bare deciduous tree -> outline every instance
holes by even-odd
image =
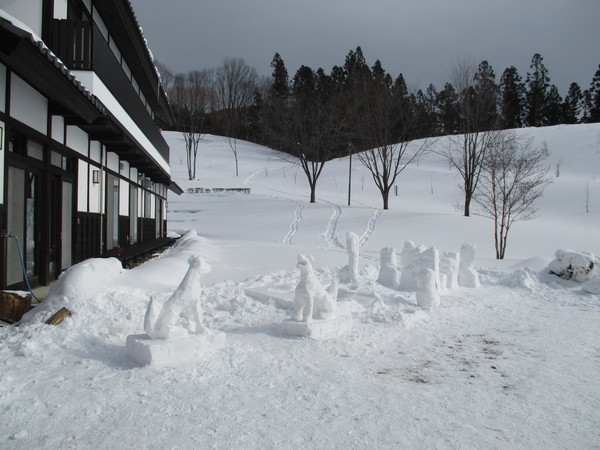
[[[185,141],[188,173],[189,180],[193,180],[196,176],[196,162],[199,144],[202,138],[202,131],[208,114],[215,105],[215,95],[212,89],[212,81],[213,73],[210,69],[201,71],[193,71],[186,74],[180,74],[173,76],[172,82],[169,82],[168,94],[177,122]]]
[[[239,175],[239,166],[237,140],[239,137],[240,130],[243,125],[254,99],[254,95],[257,89],[258,77],[255,69],[249,66],[243,59],[235,58],[227,58],[224,62],[222,66],[217,69],[215,75],[215,89],[219,102],[219,117],[223,120],[228,143],[233,153],[235,160],[236,177]]]
[[[495,145],[489,148],[486,155],[479,187],[474,197],[477,207],[477,214],[490,218],[494,221],[494,234],[496,259],[504,259],[510,229],[514,222],[528,220],[534,218],[537,210],[534,204],[537,199],[542,196],[546,187],[552,180],[547,176],[549,168],[544,164],[548,151],[545,144],[538,148],[533,147],[533,139],[519,139],[514,131],[504,131],[499,133],[500,138]]]
[[[457,169],[463,181],[462,186],[464,197],[464,215],[469,217],[471,202],[479,182],[484,161],[488,150],[498,145],[499,132],[489,128],[494,124],[490,124],[490,111],[495,103],[495,93],[491,84],[478,82],[477,76],[478,72],[472,63],[463,61],[454,64],[452,68],[452,82],[459,96],[459,107],[461,123],[461,135],[452,136],[447,147],[443,148],[437,148],[436,152],[446,158],[452,167]]]
[[[386,74],[377,61],[371,76],[365,76],[355,84],[353,91],[356,104],[352,116],[352,120],[355,138],[365,150],[357,154],[359,160],[370,172],[375,183],[382,197],[383,209],[389,209],[389,194],[399,174],[429,148],[429,143],[427,139],[410,143],[409,136],[414,117],[402,92],[395,92],[392,86],[391,78]]]

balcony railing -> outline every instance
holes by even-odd
[[[91,21],[67,20],[56,20],[52,20],[51,49],[70,70],[92,70],[103,82],[165,160],[169,162],[169,148],[155,123],[119,62],[98,28]]]

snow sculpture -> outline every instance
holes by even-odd
[[[349,261],[348,265],[343,268],[340,273],[340,281],[346,283],[356,283],[358,279],[359,251],[359,237],[354,233],[348,232],[346,236],[346,248],[348,255]]]
[[[200,281],[201,275],[210,272],[210,267],[201,257],[191,256],[188,260],[189,267],[181,283],[168,300],[163,305],[157,305],[155,298],[151,299],[147,308],[144,321],[145,335],[131,335],[127,337],[126,345],[130,357],[140,364],[175,362],[187,360],[191,358],[200,356],[212,350],[223,346],[225,334],[208,330],[202,323],[202,316],[201,303],[203,290]]]
[[[317,278],[312,267],[314,260],[313,256],[298,255],[298,259],[297,266],[300,270],[301,279],[296,288],[294,301],[295,305],[295,320],[307,322],[313,319],[329,319],[336,317],[336,300],[333,296],[334,292],[337,296],[337,287],[334,283],[326,290]]]
[[[468,244],[461,245],[458,281],[460,286],[463,287],[480,288],[480,283],[478,273],[474,268],[475,254],[475,246]]]
[[[387,247],[380,250],[380,267],[379,276],[377,282],[382,285],[394,289],[398,289],[400,281],[400,273],[397,267],[397,258],[395,248],[391,247]]]
[[[555,252],[555,259],[548,266],[549,272],[562,278],[582,283],[591,280],[600,270],[600,260],[591,253],[583,252],[577,252],[569,250],[559,250]]]
[[[166,339],[170,337],[204,332],[205,330],[201,322],[201,307],[202,287],[200,281],[200,275],[210,272],[210,267],[201,257],[191,256],[188,260],[189,268],[181,283],[169,299],[163,305],[159,314],[156,310],[154,299],[150,300],[145,317],[144,328],[149,337],[153,339]]]
[[[300,271],[300,280],[295,290],[294,304],[295,308],[293,319],[284,321],[281,325],[281,329],[284,334],[291,336],[307,336],[315,338],[323,338],[344,335],[352,330],[352,316],[337,315],[337,286],[335,282],[326,290],[316,276],[312,266],[314,260],[313,256],[298,255],[297,266]]]
[[[440,306],[440,297],[438,291],[435,272],[429,268],[425,268],[417,275],[417,285],[416,296],[417,304],[421,307],[427,308]]]
[[[401,266],[400,285],[400,289],[407,290],[412,290],[416,289],[416,274],[417,270],[415,270],[414,264],[419,255],[424,251],[424,248],[420,246],[416,246],[412,241],[406,239],[401,256]]]
[[[455,289],[458,285],[458,279],[459,261],[460,257],[458,252],[444,252],[440,258],[439,266],[440,270],[440,278],[441,286],[449,290]]]
[[[415,261],[415,273],[420,274],[423,270],[428,269],[432,270],[434,274],[434,281],[438,291],[441,287],[440,279],[439,256],[439,251],[434,247],[430,247],[425,250],[421,252],[418,256]],[[418,280],[417,283],[418,286]]]

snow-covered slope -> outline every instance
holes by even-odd
[[[600,125],[576,125],[518,131],[548,144],[552,172],[561,171],[540,202],[539,218],[513,226],[505,262],[494,261],[492,225],[486,218],[462,218],[453,205],[460,200],[457,177],[444,162],[430,155],[401,175],[389,211],[380,211],[380,199],[367,174],[354,157],[351,207],[347,206],[348,158],[328,162],[317,188],[318,204],[308,204],[308,186],[299,168],[274,151],[252,144],[239,142],[240,176],[236,178],[233,156],[224,138],[207,135],[201,145],[197,180],[187,181],[182,139],[175,133],[165,133],[172,150],[173,174],[184,188],[250,188],[252,193],[217,192],[169,198],[169,230],[194,229],[165,254],[131,271],[122,270],[114,260],[90,260],[65,273],[53,288],[50,297],[18,326],[0,327],[0,447],[5,448],[587,448],[599,445],[600,385],[600,298],[571,281],[561,280],[544,270],[559,247],[600,254]],[[126,356],[125,336],[142,333],[145,309],[151,297],[160,302],[170,296],[184,276],[189,255],[200,255],[212,265],[212,272],[204,276],[204,322],[208,327],[227,333],[225,347],[213,355],[172,366],[139,367]],[[417,307],[414,292],[393,290],[377,284],[380,248],[394,245],[399,252],[406,239],[445,250],[459,250],[463,242],[476,244],[482,288],[460,288],[442,294],[440,308],[428,310]],[[337,278],[339,268],[348,262],[344,246],[349,230],[359,235],[361,258],[358,283],[339,285],[339,309],[354,317],[354,331],[346,337],[322,341],[284,338],[277,325],[291,314],[290,307],[299,275],[295,266],[297,253],[314,254],[317,277],[326,285]],[[42,324],[47,317],[63,305],[75,313],[57,328]]]

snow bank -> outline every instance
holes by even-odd
[[[63,307],[67,307],[73,314],[81,313],[86,310],[91,299],[97,294],[104,292],[124,270],[120,261],[115,258],[94,258],[82,262],[73,266],[60,275],[59,279],[52,287],[47,298],[37,307],[24,316],[22,322],[39,322],[44,321],[53,313]]]
[[[600,295],[600,278],[596,278],[596,279],[589,281],[584,284],[583,283],[582,289],[586,292],[597,295]]]

